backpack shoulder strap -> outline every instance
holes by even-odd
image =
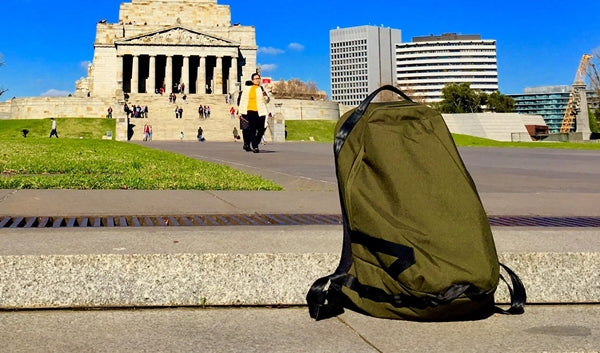
[[[507,284],[511,300],[511,306],[507,311],[497,307],[496,310],[499,313],[516,315],[524,313],[524,306],[526,302],[526,291],[523,284],[520,279],[510,268],[503,264],[499,263],[500,266],[506,271],[510,278],[512,285],[508,283],[501,273],[500,278]]]

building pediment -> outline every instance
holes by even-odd
[[[155,45],[178,46],[209,46],[213,47],[217,46],[226,47],[240,46],[237,43],[208,34],[199,32],[182,27],[175,27],[171,28],[123,39],[115,42],[117,46],[122,45],[126,46],[137,45]]]

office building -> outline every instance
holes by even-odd
[[[330,56],[331,96],[332,100],[350,106],[357,106],[370,93],[379,87],[386,84],[396,85],[396,76],[394,71],[395,55],[395,45],[401,42],[401,30],[372,26],[360,26],[351,28],[335,29],[330,31]]]
[[[529,87],[525,88],[522,94],[508,94],[515,100],[515,112],[525,114],[534,114],[541,115],[546,123],[550,133],[558,133],[560,130],[565,110],[569,99],[569,95],[571,90],[571,86],[544,86],[542,87]]]
[[[509,94],[515,101],[515,112],[525,114],[530,114],[541,115],[548,126],[550,133],[559,133],[560,131],[572,87],[567,85],[553,86],[529,87],[525,88],[523,93],[519,94]],[[589,108],[593,110],[598,109],[598,102],[597,93],[592,90],[586,90],[586,102]],[[586,113],[586,119],[590,119]]]
[[[498,81],[496,47],[496,40],[482,40],[480,35],[458,35],[454,33],[447,33],[440,36],[433,35],[413,38],[412,42],[396,44],[396,68],[398,85],[412,95],[425,102],[437,102],[442,100],[442,90],[447,83],[470,83],[470,88],[490,94],[498,90]]]

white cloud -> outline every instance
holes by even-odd
[[[297,51],[303,51],[305,46],[299,43],[293,42],[288,45],[288,47],[289,49]]]
[[[259,47],[258,49],[258,53],[266,54],[271,55],[276,55],[284,53],[284,50],[278,49],[279,48],[267,47]]]
[[[51,89],[41,94],[41,96],[48,97],[62,97],[67,96],[72,93],[71,92],[58,90],[54,89]]]
[[[80,68],[81,68],[86,71],[88,70],[88,66],[92,63],[89,61],[83,61],[81,62],[80,63]]]
[[[259,64],[260,68],[261,68],[261,72],[271,72],[276,70],[277,69],[277,65],[275,64]]]

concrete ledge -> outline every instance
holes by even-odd
[[[306,292],[314,280],[332,272],[337,265],[341,248],[341,226],[295,227],[230,227],[194,229],[76,230],[24,229],[0,231],[0,309],[98,307],[240,305],[304,305]],[[526,286],[530,303],[600,303],[600,254],[596,232],[560,230],[549,231],[501,230],[494,231],[501,261],[517,272]],[[498,302],[507,302],[507,292],[501,284],[497,297]],[[540,251],[531,250],[531,244],[539,244]],[[514,243],[520,235],[527,243]],[[562,246],[560,242],[569,243],[569,247]]]

